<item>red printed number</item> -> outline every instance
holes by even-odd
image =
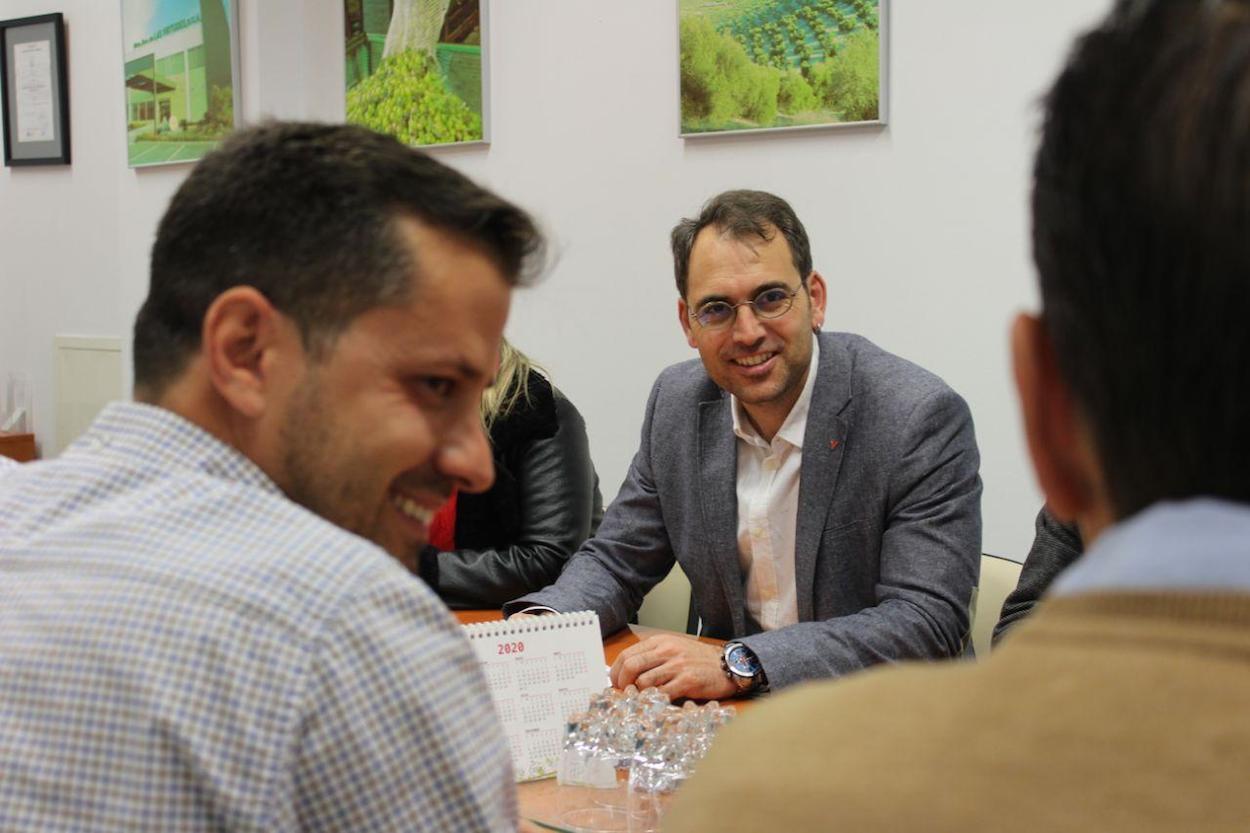
[[[497,647],[499,655],[507,655],[515,653],[519,654],[524,652],[524,643],[519,641],[518,642],[498,643]]]

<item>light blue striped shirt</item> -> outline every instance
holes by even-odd
[[[0,479],[0,830],[75,831],[513,830],[517,811],[509,756],[483,677],[460,627],[435,596],[380,549],[295,505],[248,459],[170,411],[139,404],[112,404],[61,458],[7,470]]]
[[[1250,506],[1211,498],[1199,498],[1186,501],[1159,503],[1110,528],[1098,538],[1086,553],[1058,577],[1049,593],[1056,596],[1105,591],[1152,591],[1157,590],[1250,592]]]

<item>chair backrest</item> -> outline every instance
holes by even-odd
[[[993,629],[999,618],[1004,600],[1015,588],[1018,582],[1022,564],[1012,560],[983,553],[980,564],[980,582],[974,593],[971,608],[971,637],[976,656],[980,659],[985,658],[990,652]]]

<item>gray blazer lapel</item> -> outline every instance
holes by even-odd
[[[698,489],[701,496],[705,548],[723,589],[733,615],[735,632],[743,632],[745,625],[745,607],[737,545],[737,507],[736,484],[737,455],[736,440],[732,427],[731,402],[730,397],[722,395],[719,399],[699,403]]]
[[[829,510],[836,492],[835,486],[843,457],[847,431],[846,423],[840,415],[850,402],[852,369],[850,357],[833,339],[820,338],[821,352],[804,437],[796,527],[795,577],[799,621],[814,620],[813,585],[818,551]]]

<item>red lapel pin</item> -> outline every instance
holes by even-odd
[[[830,449],[835,450],[839,444],[839,440],[835,439],[830,439]]]

